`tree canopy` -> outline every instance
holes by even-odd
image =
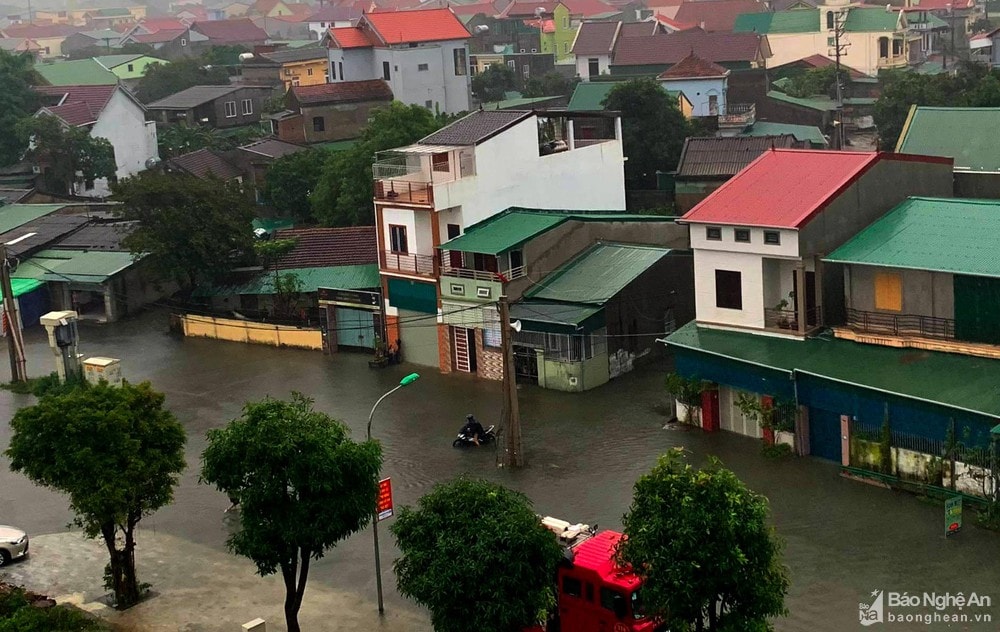
[[[642,579],[643,604],[647,613],[663,620],[670,629],[691,629],[734,632],[771,630],[770,618],[786,614],[784,599],[789,583],[787,570],[780,561],[780,543],[767,522],[767,500],[750,490],[714,457],[704,469],[696,469],[686,462],[681,451],[675,449],[662,457],[654,468],[635,483],[633,501],[623,520],[625,535],[617,551],[619,562],[632,568]]]
[[[203,454],[202,478],[238,502],[241,508],[239,529],[226,541],[231,552],[253,560],[261,577],[281,571],[286,590],[284,609],[289,632],[299,632],[297,617],[307,582],[310,560],[319,560],[340,541],[365,527],[372,517],[376,502],[378,473],[381,465],[380,447],[374,442],[356,443],[349,438],[347,426],[312,408],[312,401],[297,393],[288,401],[269,398],[245,405],[242,417],[208,433],[208,445]]]
[[[579,79],[568,79],[560,73],[555,71],[551,71],[539,77],[532,77],[525,81],[521,96],[530,98],[534,97],[557,96],[570,96],[579,82]]]
[[[399,592],[430,609],[433,628],[438,632],[508,632],[522,630],[541,620],[554,604],[554,579],[557,565],[562,558],[562,550],[553,534],[542,526],[526,496],[497,484],[480,480],[460,479],[449,483],[440,484],[419,500],[416,508],[404,507],[390,528],[403,555],[394,564]]]
[[[165,174],[150,171],[121,181],[113,188],[113,199],[122,203],[114,209],[121,219],[138,221],[138,227],[124,239],[124,244],[135,254],[149,254],[150,269],[162,279],[174,279],[190,289],[201,280],[216,280],[228,273],[230,269],[253,255],[253,203],[237,184],[227,184],[213,178],[202,179],[187,175]]]
[[[24,474],[34,482],[67,494],[78,524],[89,537],[102,536],[110,556],[110,577],[117,603],[121,608],[136,603],[140,595],[134,560],[135,527],[142,518],[171,502],[179,474],[185,467],[183,448],[185,441],[184,428],[164,406],[164,396],[154,391],[148,383],[113,386],[101,383],[43,397],[34,405],[17,410],[11,422],[13,432],[6,455],[11,459],[11,469]]]
[[[25,158],[39,165],[42,171],[42,181],[47,191],[59,194],[74,194],[74,183],[81,177],[86,188],[92,188],[95,180],[102,178],[114,178],[117,169],[114,148],[106,138],[92,136],[86,127],[72,127],[66,125],[59,119],[49,114],[22,119],[17,128],[17,132],[21,137],[31,139],[31,147],[25,152]]]
[[[147,104],[197,85],[226,85],[230,83],[228,70],[222,66],[205,67],[205,62],[198,58],[182,58],[167,64],[151,64],[147,66],[136,88],[136,96],[143,103]]]
[[[482,72],[473,76],[471,83],[471,90],[476,99],[482,103],[495,102],[504,100],[506,91],[514,90],[517,86],[517,77],[514,71],[506,65],[494,63],[490,65]]]
[[[656,188],[656,171],[674,171],[678,162],[685,138],[689,135],[690,125],[681,113],[675,100],[653,79],[638,79],[618,84],[610,91],[602,105],[607,109],[620,111],[622,116],[623,149],[628,160],[625,164],[626,188],[638,190]]]
[[[38,95],[30,88],[37,80],[37,75],[33,68],[33,59],[29,53],[16,54],[0,49],[0,86],[4,86],[0,93],[0,166],[6,166],[17,163],[21,158],[28,144],[28,139],[23,128],[18,126],[19,121],[33,114],[39,107]]]
[[[178,124],[165,124],[158,127],[158,147],[160,158],[165,159],[201,149],[210,149],[220,151],[230,151],[267,135],[262,128],[255,126],[248,126],[227,131],[223,133],[214,128],[198,124],[192,125],[185,123]]]
[[[202,54],[201,58],[204,65],[209,66],[213,69],[218,66],[224,66],[234,67],[240,65],[239,55],[250,51],[245,46],[237,45],[214,45]]]
[[[263,193],[265,202],[274,208],[280,215],[294,218],[300,221],[308,221],[312,215],[312,206],[310,196],[317,186],[324,169],[324,164],[330,157],[330,152],[320,149],[308,149],[283,156],[272,162],[266,174]]]
[[[332,153],[325,163],[311,199],[314,219],[327,226],[370,225],[373,221],[372,199],[373,193],[372,163],[377,152],[408,145],[439,129],[443,123],[445,117],[437,117],[424,107],[393,102],[389,106],[372,110],[369,115],[369,122],[355,145],[346,151]]]

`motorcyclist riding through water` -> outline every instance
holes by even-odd
[[[485,437],[485,431],[483,427],[475,418],[472,414],[468,414],[466,418],[466,422],[460,433],[470,437],[477,446],[481,445],[480,441]]]

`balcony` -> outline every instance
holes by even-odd
[[[436,256],[394,252],[382,250],[380,254],[380,265],[381,269],[392,272],[398,272],[432,277],[436,277],[438,272],[438,262]]]
[[[797,310],[770,308],[764,308],[765,329],[775,330],[788,333],[803,334],[822,327],[823,323],[821,306],[817,306],[805,310],[806,317],[801,330]]]
[[[373,188],[375,200],[382,201],[424,205],[433,205],[433,189],[430,183],[399,180],[375,180]]]
[[[434,207],[434,186],[449,183],[475,174],[475,156],[472,148],[434,145],[413,145],[379,153],[372,167],[374,197],[376,201],[429,206]]]
[[[731,103],[726,106],[723,112],[718,115],[718,126],[721,128],[726,127],[742,129],[754,123],[756,115],[755,108],[755,103]]]
[[[942,339],[955,339],[955,321],[950,319],[908,314],[895,314],[857,310],[847,308],[847,327],[857,332],[906,337],[916,337]]]

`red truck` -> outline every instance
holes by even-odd
[[[557,573],[557,608],[545,626],[535,626],[525,632],[660,632],[663,628],[652,618],[645,615],[642,607],[641,580],[629,570],[619,567],[614,560],[615,547],[623,535],[613,531],[598,532],[587,525],[570,523],[546,516],[541,523],[554,533],[566,549],[566,561],[559,566]]]

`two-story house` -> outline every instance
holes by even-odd
[[[267,86],[228,85],[230,86],[195,86],[146,105],[151,119],[164,124],[185,122],[189,125],[203,125],[219,129],[225,129],[255,124],[260,121],[264,103],[273,93],[272,88]]]
[[[836,43],[837,31],[841,32],[840,41],[844,48],[841,55],[843,63],[873,77],[881,70],[904,68],[909,64],[909,32],[905,12],[899,8],[850,5],[847,0],[829,0],[818,8],[744,14],[737,17],[733,31],[739,33],[755,33],[767,36],[772,54],[770,65],[776,66],[814,55],[829,55]]]
[[[307,23],[309,31],[314,34],[314,39],[321,40],[331,28],[348,27],[355,25],[363,13],[360,9],[350,6],[339,6],[332,4],[321,5],[308,19]]]
[[[539,34],[539,52],[553,55],[559,60],[572,57],[571,47],[576,34],[569,8],[561,2],[556,1],[540,2],[520,1],[514,0],[498,16],[501,25],[507,25],[506,33],[514,34],[521,31]]]
[[[470,110],[470,85],[468,51],[469,32],[450,9],[428,9],[417,11],[402,11],[364,14],[356,26],[331,28],[324,40],[329,49],[329,82],[383,80],[388,83],[396,100],[448,113],[464,112]]]
[[[292,87],[285,95],[285,111],[267,116],[271,121],[272,131],[283,141],[309,144],[357,138],[369,121],[369,113],[373,108],[387,106],[394,98],[387,82],[380,80],[340,82],[321,85]]]
[[[791,424],[798,452],[841,461],[841,416],[863,414],[870,422],[873,409],[879,411],[876,421],[881,422],[883,405],[907,411],[931,367],[919,359],[878,352],[873,354],[852,343],[815,335],[828,325],[846,320],[845,293],[851,282],[840,266],[823,263],[827,256],[909,196],[951,194],[950,158],[880,153],[798,150],[770,150],[681,218],[689,227],[694,256],[696,320],[667,338],[675,352],[677,373],[713,383],[703,398],[701,424],[710,430],[719,428],[757,437],[766,434],[758,419],[745,416],[738,404],[743,394],[779,401],[795,410]]]
[[[328,54],[326,48],[311,45],[298,48],[288,48],[254,55],[241,61],[243,81],[256,84],[280,86],[286,91],[294,86],[309,86],[327,84]]]
[[[400,340],[406,361],[440,367],[439,349],[448,349],[447,328],[438,330],[440,304],[438,287],[442,263],[437,246],[462,234],[464,229],[515,205],[546,209],[623,211],[625,207],[621,122],[616,113],[584,113],[496,110],[474,112],[412,145],[381,153],[373,167],[376,224],[379,228],[380,267],[386,308],[389,342]]]
[[[659,75],[656,80],[669,92],[682,92],[692,105],[692,115],[699,117],[719,116],[727,112],[728,79],[730,70],[700,57],[692,53]]]

